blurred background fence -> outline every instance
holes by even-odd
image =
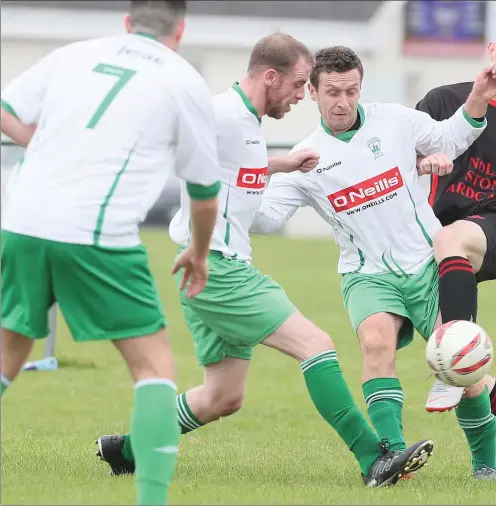
[[[313,50],[336,44],[348,45],[362,58],[365,69],[361,102],[377,101],[398,102],[412,107],[433,87],[453,82],[472,80],[486,60],[485,50],[488,40],[496,40],[496,1],[459,0],[399,1],[240,1],[189,0],[185,35],[180,51],[203,75],[212,93],[222,92],[245,73],[251,47],[261,37],[277,30],[289,33],[303,41]],[[122,0],[51,0],[3,0],[1,6],[1,88],[27,67],[57,47],[77,40],[123,33],[123,17],[129,2]],[[279,152],[293,145],[309,134],[317,125],[319,117],[315,104],[308,96],[283,120],[264,119],[263,128],[272,152]],[[289,235],[321,236],[330,234],[329,228],[311,209],[300,209],[282,232]],[[171,181],[147,218],[147,223],[167,223],[178,204],[177,181]],[[17,157],[20,148],[2,145],[2,186]]]

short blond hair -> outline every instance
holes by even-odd
[[[297,63],[302,58],[306,60],[313,66],[314,62],[314,57],[310,50],[301,42],[289,35],[282,33],[274,33],[259,40],[252,50],[248,67],[248,73],[254,73],[266,70],[271,68],[281,73],[288,73]]]

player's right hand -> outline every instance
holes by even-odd
[[[184,269],[183,276],[180,287],[181,292],[186,286],[188,282],[190,282],[185,297],[192,298],[201,293],[207,284],[208,276],[208,262],[207,257],[199,256],[195,250],[191,247],[188,247],[177,257],[173,265],[172,272],[173,275],[177,273],[180,269]]]
[[[439,153],[425,157],[417,156],[417,171],[419,176],[429,174],[433,174],[443,176],[451,173],[453,169],[453,162],[447,155],[443,153]]]
[[[316,152],[308,148],[302,148],[302,149],[295,151],[287,156],[288,166],[287,172],[299,171],[304,172],[308,172],[314,169],[318,164],[320,159],[320,155]]]
[[[483,69],[483,71],[478,74],[474,82],[473,89],[473,93],[478,97],[480,97],[486,101],[488,101],[496,97],[496,61],[493,61],[489,66]]]

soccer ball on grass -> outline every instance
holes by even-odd
[[[467,387],[473,385],[482,379],[491,369],[494,354],[493,345],[489,336],[479,325],[468,321],[450,321],[435,330],[427,342],[426,351],[426,357],[428,365],[434,372],[437,378],[449,386]]]

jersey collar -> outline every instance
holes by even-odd
[[[143,37],[158,41],[157,40],[159,39],[156,36],[149,34],[141,32],[137,32],[133,34],[142,37]]]
[[[358,130],[350,130],[337,135],[334,135],[333,133],[326,124],[321,117],[321,125],[324,130],[327,134],[332,136],[339,140],[347,143],[351,140]],[[364,123],[365,115],[364,110],[361,104],[358,104],[358,110],[360,121],[360,129]]]
[[[239,84],[239,82],[235,82],[232,86],[232,89],[239,94],[244,103],[247,108],[257,119],[260,124],[261,122],[261,118],[260,118],[257,110],[254,106],[241,88]]]

